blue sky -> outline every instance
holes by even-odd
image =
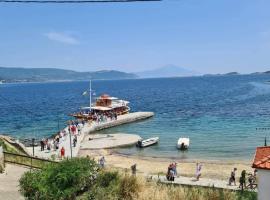
[[[70,5],[28,4],[0,4],[0,66],[15,67],[54,67],[84,71],[89,71],[103,69],[112,69],[133,72],[160,67],[168,64],[172,64],[203,73],[220,73],[232,71],[238,71],[243,73],[270,70],[270,1],[263,0],[165,0],[161,2],[141,3],[91,4]]]

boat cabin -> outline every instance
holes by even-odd
[[[117,116],[129,113],[130,108],[128,106],[129,102],[124,100],[121,100],[115,97],[112,97],[106,94],[104,94],[99,97],[96,98],[96,102],[93,104],[91,104],[91,107],[83,107],[81,108],[79,113],[72,114],[73,117],[81,119],[85,119],[89,120],[94,119],[96,115],[107,115],[105,116],[112,115],[117,115]]]

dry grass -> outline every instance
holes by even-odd
[[[138,177],[137,179],[140,186],[140,191],[138,191],[138,196],[135,200],[234,200],[238,199],[247,200],[251,200],[256,199],[256,194],[246,194],[240,197],[239,194],[233,191],[217,189],[213,188],[191,187],[186,187],[170,185],[160,184],[161,183],[148,182],[142,177]]]

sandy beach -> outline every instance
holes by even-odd
[[[169,163],[174,162],[178,162],[177,167],[178,173],[182,176],[190,177],[194,177],[195,171],[195,166],[196,162],[201,162],[203,166],[202,171],[202,177],[207,178],[215,179],[228,180],[232,169],[235,167],[237,168],[237,178],[244,169],[248,172],[253,172],[253,169],[251,167],[251,162],[245,161],[225,161],[203,160],[185,160],[164,158],[142,157],[135,156],[131,155],[126,155],[120,154],[113,150],[79,150],[79,157],[84,157],[88,155],[96,160],[100,159],[101,156],[105,156],[106,164],[108,167],[124,169],[130,169],[130,166],[136,163],[138,172],[144,175],[161,174],[165,174]]]

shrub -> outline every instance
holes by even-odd
[[[117,172],[105,171],[101,171],[98,175],[97,180],[96,178],[95,184],[87,193],[84,197],[80,198],[86,200],[105,200],[103,199],[110,200],[115,200],[119,199],[118,195],[119,181],[121,177],[120,176]]]
[[[140,184],[138,182],[137,178],[134,176],[125,175],[124,177],[120,179],[119,188],[119,195],[120,199],[131,200],[135,198],[137,198],[138,194],[140,190]]]
[[[57,164],[50,164],[45,167],[41,170],[33,170],[35,171],[25,173],[20,180],[20,191],[27,199],[32,200],[32,199],[49,200],[63,199],[68,200],[75,199],[77,194],[81,193],[86,190],[93,186],[95,180],[97,176],[98,168],[96,163],[92,160],[85,158],[73,158],[75,159],[66,160]]]
[[[117,172],[108,171],[104,171],[99,173],[94,186],[85,194],[78,199],[85,200],[128,200],[137,199],[139,191],[140,191],[140,183],[139,183],[137,178],[133,176],[126,175],[122,175]]]

